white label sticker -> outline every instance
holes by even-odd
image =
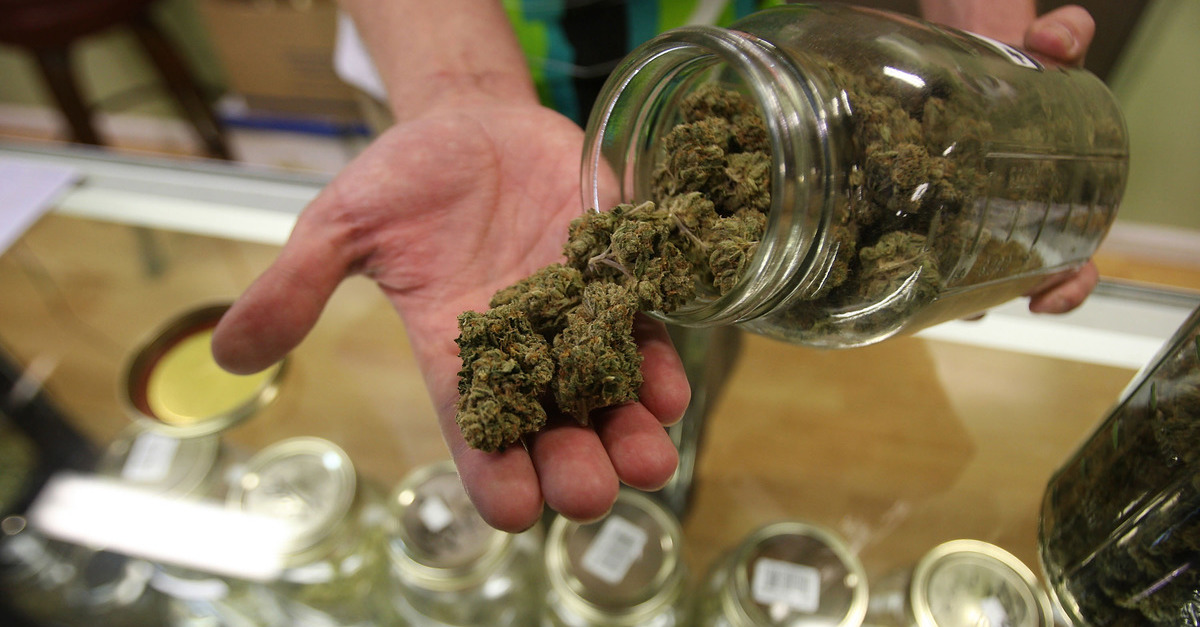
[[[177,439],[150,432],[139,434],[132,445],[121,473],[122,478],[131,482],[148,483],[159,482],[166,478],[180,443]]]
[[[423,501],[418,510],[418,515],[425,528],[432,533],[438,533],[446,529],[454,521],[454,514],[450,509],[441,499],[431,496]]]
[[[752,598],[757,602],[766,605],[783,604],[797,611],[813,614],[820,606],[820,575],[818,570],[812,567],[762,557],[756,562],[752,576],[751,587]]]
[[[631,567],[642,555],[648,537],[646,532],[627,520],[618,516],[612,516],[606,520],[583,556],[582,565],[586,571],[606,582],[615,585],[623,580]]]
[[[988,37],[974,33],[966,33],[995,50],[1007,58],[1016,65],[1036,70],[1043,70],[1044,66],[1039,62],[1024,52],[1010,45]]]
[[[1010,627],[1010,622],[1005,608],[1002,602],[998,599],[994,597],[988,597],[981,600],[980,604],[982,612],[986,620],[986,625],[990,627]]]

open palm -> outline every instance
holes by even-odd
[[[280,359],[306,336],[339,282],[355,273],[375,279],[403,318],[438,413],[444,435],[469,494],[484,517],[496,527],[516,531],[534,524],[544,503],[577,520],[599,517],[613,503],[620,481],[642,488],[659,487],[672,475],[678,457],[662,426],[682,416],[689,392],[679,361],[662,326],[645,319],[635,324],[644,356],[642,401],[603,411],[587,429],[563,421],[507,451],[489,454],[467,448],[454,422],[457,387],[457,315],[467,309],[483,310],[492,294],[544,265],[561,259],[569,222],[580,213],[579,167],[583,133],[574,123],[542,106],[462,106],[393,127],[339,174],[302,215],[279,257],[236,303],[217,328],[213,348],[219,363],[236,372],[256,371]]]

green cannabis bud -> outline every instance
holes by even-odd
[[[1058,472],[1048,489],[1044,549],[1051,582],[1070,596],[1082,616],[1095,625],[1144,625],[1166,627],[1192,624],[1200,597],[1200,573],[1193,567],[1200,544],[1200,480],[1195,465],[1200,457],[1200,340],[1194,326],[1109,415],[1075,457]]]
[[[642,380],[640,367],[642,360],[632,335],[633,319],[638,310],[637,299],[627,287],[602,282],[588,285],[584,291],[581,305],[569,314],[566,328],[554,339],[553,350],[558,367],[553,386],[554,397],[559,406],[582,424],[588,424],[590,410],[637,399]]]
[[[547,415],[539,400],[553,377],[555,367],[547,340],[534,330],[525,314],[514,305],[503,305],[481,313],[468,311],[459,316],[460,335],[457,340],[463,365],[459,375],[459,398],[456,421],[469,446],[486,451],[498,450],[518,440],[522,435],[542,428],[547,420]]]
[[[551,264],[513,285],[498,291],[488,305],[493,308],[511,304],[522,312],[536,331],[548,339],[552,338],[566,326],[568,313],[580,303],[584,285],[582,273],[577,269],[561,264]]]

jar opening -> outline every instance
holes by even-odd
[[[761,116],[769,144],[769,200],[764,235],[741,270],[739,278],[722,293],[710,285],[698,289],[697,299],[668,314],[655,314],[672,322],[695,326],[735,323],[753,317],[796,289],[808,273],[798,270],[813,265],[813,247],[824,227],[830,141],[815,89],[802,72],[769,43],[743,32],[712,27],[690,27],[671,30],[637,49],[609,78],[589,121],[582,171],[585,208],[602,211],[618,204],[655,200],[654,173],[667,154],[662,140],[683,121],[680,104],[690,95],[713,84],[745,96]]]

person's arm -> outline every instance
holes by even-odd
[[[471,99],[492,99],[536,102],[536,96],[525,60],[507,16],[500,3],[492,0],[441,0],[434,2],[423,0],[339,0],[339,4],[352,18],[388,90],[390,105],[398,121],[407,121],[438,107]]]
[[[456,423],[459,369],[457,317],[466,310],[484,311],[493,293],[562,258],[569,223],[582,212],[579,167],[584,132],[574,122],[539,103],[514,34],[498,2],[489,0],[342,0],[356,23],[387,87],[397,121],[341,171],[303,211],[279,256],[235,302],[213,333],[213,354],[221,365],[234,372],[253,372],[276,362],[303,340],[342,280],[355,274],[373,279],[400,315],[436,412],[445,442],[472,502],[490,525],[517,532],[538,522],[545,504],[571,519],[592,520],[607,512],[623,484],[652,491],[668,482],[679,456],[664,427],[683,416],[690,392],[683,368],[664,325],[639,316],[633,328],[643,358],[640,400],[595,411],[589,427],[551,411],[548,427],[497,453],[469,448]]]

